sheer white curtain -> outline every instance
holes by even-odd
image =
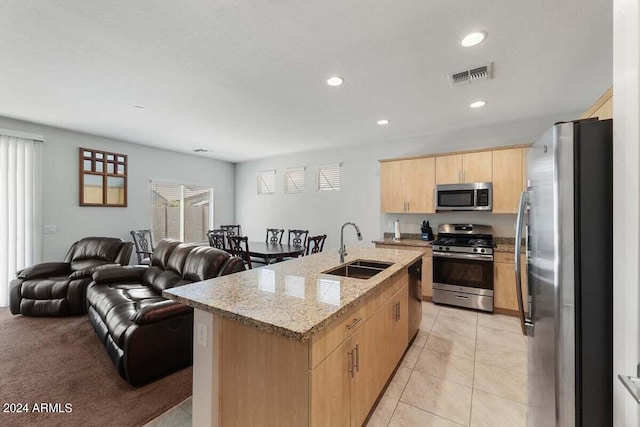
[[[9,283],[19,269],[29,266],[40,261],[41,241],[41,212],[40,201],[41,157],[42,145],[41,141],[6,135],[0,129],[0,307],[8,306]]]

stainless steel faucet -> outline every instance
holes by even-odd
[[[344,244],[343,240],[344,230],[345,226],[350,225],[351,225],[356,229],[358,240],[362,241],[362,236],[358,226],[354,223],[352,222],[348,222],[344,224],[343,224],[341,228],[340,239],[340,247],[339,251],[340,261],[341,264],[344,263],[344,259],[347,254],[345,245]]]

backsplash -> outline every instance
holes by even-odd
[[[514,245],[515,241],[515,237],[505,237],[493,236],[494,245]],[[408,239],[421,240],[421,234],[411,233],[401,233],[401,239]],[[393,239],[395,235],[389,232],[383,232],[383,239]],[[436,239],[438,238],[437,233],[434,238]],[[524,238],[521,243],[524,245]]]
[[[515,234],[515,226],[516,214],[494,214],[487,212],[445,212],[447,213],[425,214],[380,214],[380,229],[383,234],[393,231],[393,221],[399,218],[400,224],[401,234],[414,234],[420,238],[421,229],[420,226],[423,220],[429,221],[434,234],[437,234],[438,225],[443,224],[457,223],[464,224],[476,224],[489,225],[493,227],[493,235],[501,237],[509,237],[513,238]]]

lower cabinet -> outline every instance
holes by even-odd
[[[406,283],[392,296],[366,321],[349,337],[311,371],[311,426],[361,426],[372,408],[379,395],[405,350],[408,343],[408,287]]]
[[[352,338],[349,338],[311,372],[311,426],[334,427],[351,426],[351,402],[352,368]]]
[[[515,314],[518,310],[517,294],[515,276],[515,266],[513,258],[513,254],[496,253],[494,255],[494,309],[503,310],[510,314]],[[521,273],[523,301],[525,312],[527,309],[527,283],[526,268],[524,260],[521,263]]]

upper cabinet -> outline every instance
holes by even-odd
[[[406,167],[407,161],[391,161],[381,163],[380,175],[381,185],[381,212],[386,213],[394,213],[405,212],[406,204],[406,184],[407,180],[406,171]]]
[[[461,183],[492,182],[492,158],[491,151],[476,152],[460,154],[455,154],[436,157],[436,184],[454,184]]]
[[[584,112],[581,118],[599,118],[600,120],[611,119],[613,116],[613,88],[611,87],[590,107]]]
[[[480,151],[482,152],[467,153],[463,154],[463,166],[462,183],[492,182],[492,155],[491,151]]]
[[[435,170],[435,158],[422,158],[416,159],[381,162],[381,213],[435,213],[434,202]]]
[[[381,161],[380,175],[381,179],[381,213],[435,213],[435,196],[434,192],[436,184],[449,184],[487,182],[493,182],[493,213],[517,213],[520,194],[526,188],[525,154],[528,147],[519,146],[492,150],[443,155],[413,159]]]
[[[525,184],[523,182],[525,176],[523,171],[525,162],[524,155],[526,148],[515,148],[511,149],[496,150],[492,152],[493,178],[493,213],[517,213],[520,196]]]

